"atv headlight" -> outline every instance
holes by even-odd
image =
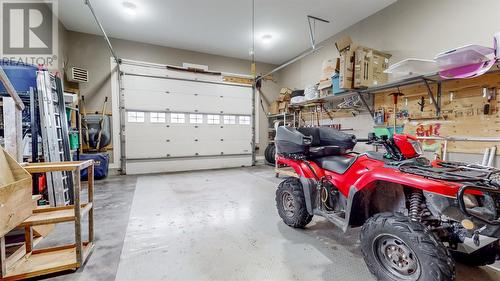
[[[411,140],[409,141],[415,151],[418,155],[422,155],[423,153],[423,151],[422,146],[420,142],[413,140]]]

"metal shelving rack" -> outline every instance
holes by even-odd
[[[377,86],[360,89],[351,89],[329,96],[306,101],[294,104],[289,106],[300,112],[303,107],[323,105],[329,102],[337,101],[357,94],[365,107],[368,110],[373,120],[374,116],[374,107],[369,105],[365,96],[385,91],[396,88],[413,85],[424,84],[427,90],[428,95],[431,100],[436,110],[436,117],[441,117],[441,111],[442,81],[453,81],[459,79],[444,79],[440,77],[438,73],[432,73],[430,74],[420,75],[403,79]],[[275,169],[277,178],[281,173],[289,176],[296,176],[295,173],[286,167],[281,167],[276,162]],[[487,73],[495,73],[500,72],[500,63],[496,63]],[[437,85],[435,93],[432,88],[433,85]]]
[[[268,119],[268,137],[269,143],[274,143],[275,129],[274,124],[279,121],[285,123],[283,124],[290,123],[295,125],[297,122],[296,115],[294,111],[290,113],[287,112],[276,114],[267,115]]]
[[[460,80],[458,79],[445,79],[440,77],[438,73],[432,73],[430,74],[420,75],[403,79],[377,86],[360,89],[350,89],[336,94],[291,105],[292,107],[299,108],[307,106],[322,104],[338,100],[355,95],[358,95],[363,104],[369,112],[373,119],[374,116],[374,111],[367,102],[365,95],[375,94],[376,93],[386,91],[392,89],[411,85],[424,84],[426,87],[428,95],[432,99],[432,103],[435,107],[436,111],[436,116],[440,116],[441,112],[441,106],[442,84],[443,81],[449,81]],[[500,63],[496,63],[487,73],[493,73],[500,72]],[[432,88],[433,85],[437,85],[437,90],[434,92]]]

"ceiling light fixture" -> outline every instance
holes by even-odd
[[[122,5],[124,8],[124,10],[128,15],[135,16],[137,12],[136,9],[137,8],[136,4],[135,4],[131,2],[126,1],[122,3]]]
[[[268,34],[266,34],[261,37],[262,42],[266,44],[271,42],[272,38],[272,35]]]

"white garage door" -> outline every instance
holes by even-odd
[[[247,166],[252,164],[251,144],[252,134],[252,88],[247,86],[223,83],[220,75],[199,74],[164,69],[133,66],[124,69],[123,87],[126,115],[125,131],[126,165],[127,174],[151,173]]]

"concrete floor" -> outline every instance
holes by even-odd
[[[56,280],[281,280],[374,280],[367,270],[360,253],[357,230],[350,230],[346,235],[324,219],[316,217],[306,230],[292,229],[283,224],[276,212],[274,198],[275,189],[280,180],[275,178],[271,167],[258,167],[133,177],[129,176],[116,176],[97,182],[95,206],[96,230],[96,247],[86,266],[75,273],[50,277]],[[457,280],[479,281],[500,280],[500,273],[490,268],[472,268],[457,265]],[[43,244],[54,244],[61,241],[60,237],[68,237],[72,224],[60,225]]]

